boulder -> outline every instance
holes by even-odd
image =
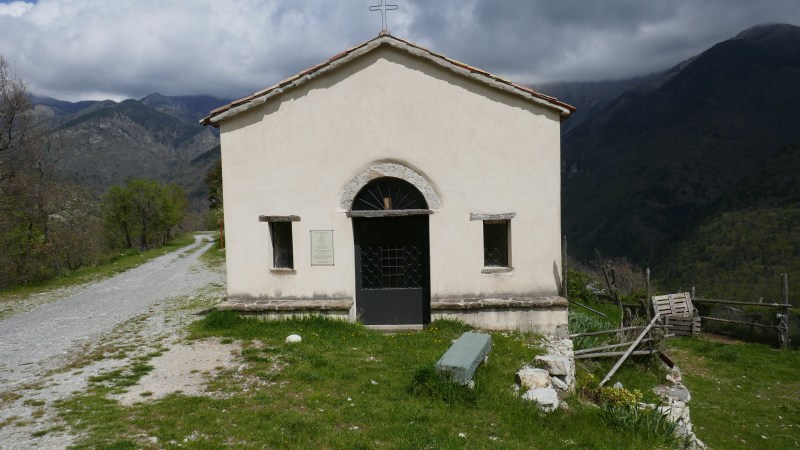
[[[684,402],[688,402],[692,399],[690,393],[686,387],[680,384],[678,384],[671,386],[657,386],[653,388],[653,392],[661,397],[666,399]]]
[[[292,334],[288,336],[287,337],[285,340],[286,343],[298,343],[302,341],[302,337],[296,334]]]
[[[529,390],[521,397],[526,400],[536,402],[541,409],[545,412],[551,412],[559,407],[559,399],[556,391],[551,387],[547,388],[537,388]]]
[[[516,377],[518,382],[522,389],[526,391],[537,388],[545,388],[552,385],[550,373],[545,369],[525,367],[517,372]]]
[[[567,384],[571,384],[571,382],[574,377],[575,369],[573,360],[567,356],[554,355],[535,356],[535,364],[539,367],[546,369],[552,375],[564,376]]]

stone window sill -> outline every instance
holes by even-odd
[[[270,272],[277,274],[296,274],[296,270],[291,268],[273,268],[269,270],[272,271]]]
[[[508,267],[484,267],[481,271],[481,273],[486,274],[508,273],[512,272],[514,268]]]

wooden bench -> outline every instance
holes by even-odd
[[[468,384],[480,363],[483,362],[491,349],[491,335],[483,333],[466,332],[459,337],[435,365],[437,371],[449,374],[453,381],[463,385]]]
[[[652,297],[652,303],[654,311],[661,314],[663,323],[667,326],[669,331],[679,336],[696,336],[700,331],[700,319],[691,301],[691,293],[685,292]]]

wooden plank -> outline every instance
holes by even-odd
[[[727,323],[741,324],[742,325],[759,327],[768,328],[778,328],[774,325],[768,325],[753,323],[737,321],[717,318],[705,316],[700,316],[701,319],[706,320],[717,321]]]
[[[630,355],[638,345],[640,342],[661,317],[660,314],[656,314],[653,319],[621,357],[599,385],[602,386],[613,376],[622,364]]]
[[[567,299],[569,303],[577,305],[597,314],[607,318],[607,315],[603,313],[585,305],[573,300],[569,299]]]
[[[627,352],[603,352],[599,353],[593,353],[589,354],[575,355],[574,359],[587,359],[601,357],[613,357],[621,355]],[[628,356],[634,355],[635,356],[647,355],[652,354],[657,352],[654,350],[643,350],[639,351],[635,351],[631,353]]]
[[[695,302],[701,303],[722,304],[737,305],[754,306],[758,306],[772,308],[785,308],[791,306],[791,305],[776,303],[764,303],[746,302],[740,301],[720,300],[714,299],[696,298]]]
[[[592,336],[617,333],[619,332],[633,330],[644,329],[646,326],[631,326],[629,327],[615,329],[605,330],[594,332],[579,333],[570,335],[569,336],[570,339],[578,337]],[[658,325],[652,328],[665,328]]]
[[[593,353],[614,348],[624,347],[630,345],[630,342],[623,342],[625,343],[613,344],[591,348],[574,351],[574,355]],[[651,338],[645,338],[640,343],[648,342],[652,340]]]

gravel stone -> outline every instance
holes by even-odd
[[[59,291],[61,298],[48,302],[38,302],[35,306],[0,320],[0,393],[11,394],[13,400],[0,402],[0,422],[16,416],[27,423],[23,426],[7,426],[0,428],[0,449],[61,449],[71,446],[74,436],[66,432],[49,432],[40,437],[33,437],[31,433],[47,430],[61,423],[52,405],[55,400],[70,398],[74,392],[86,389],[89,377],[130,365],[133,358],[144,355],[157,349],[174,345],[182,337],[180,331],[190,322],[197,319],[196,313],[211,306],[224,297],[224,272],[210,269],[197,258],[212,245],[205,235],[197,235],[193,244],[110,278],[86,285]],[[120,359],[112,358],[103,349],[135,347]],[[46,412],[42,417],[32,417],[34,410],[43,408]],[[88,354],[100,357],[87,359]],[[42,297],[53,296],[42,292]]]

